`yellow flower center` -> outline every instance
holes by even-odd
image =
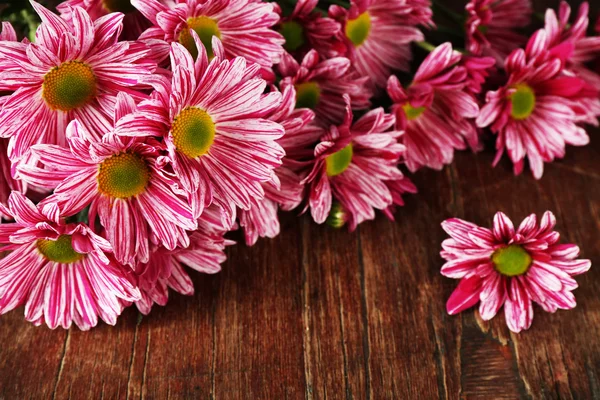
[[[212,46],[212,37],[215,36],[220,39],[221,37],[221,33],[218,27],[218,23],[214,19],[204,16],[197,17],[192,17],[188,18],[186,27],[180,32],[179,41],[190,53],[195,58],[199,55],[193,38],[189,31],[191,29],[197,33],[206,50],[209,59],[214,57]]]
[[[509,96],[511,103],[511,115],[514,120],[525,120],[532,114],[535,108],[536,102],[535,94],[531,87],[525,84],[518,84],[513,88],[517,90]]]
[[[130,0],[102,0],[103,5],[106,10],[110,12],[116,12],[129,13],[137,10],[132,5]]]
[[[296,93],[296,108],[304,108],[315,109],[319,103],[320,100],[321,90],[319,86],[316,82],[306,82],[295,85]]]
[[[509,246],[496,250],[492,256],[492,261],[497,271],[502,274],[509,277],[521,275],[527,272],[532,262],[531,256],[519,245],[509,245]]]
[[[305,40],[304,30],[301,24],[295,21],[289,21],[281,24],[279,31],[283,36],[285,40],[284,49],[289,52],[295,51],[301,47],[305,44]]]
[[[44,76],[42,96],[45,101],[52,109],[64,111],[70,111],[85,105],[94,99],[97,93],[97,83],[96,78],[90,66],[78,61],[68,61],[52,69]]]
[[[215,139],[216,127],[210,115],[205,111],[199,108],[193,107],[188,107],[180,112],[173,122],[172,129],[173,142],[177,150],[182,153],[191,158],[196,158],[205,154],[208,152]]]
[[[402,107],[408,120],[414,120],[421,116],[425,111],[427,107],[414,107],[410,105],[410,103],[406,102]]]
[[[351,163],[353,155],[353,149],[351,143],[342,149],[326,157],[326,172],[328,176],[332,177],[338,175],[342,173],[348,168]]]
[[[82,259],[85,255],[75,251],[72,246],[72,235],[62,235],[56,240],[38,239],[36,245],[38,250],[47,260],[64,264],[68,264],[76,262]]]
[[[124,152],[115,155],[105,160],[100,164],[97,178],[98,182],[98,188],[101,193],[112,198],[129,198],[140,194],[144,192],[148,184],[150,176],[150,170],[144,159],[137,154]]]
[[[364,12],[355,19],[347,21],[345,31],[346,35],[351,42],[357,47],[363,44],[367,39],[371,29],[371,18],[368,12]]]

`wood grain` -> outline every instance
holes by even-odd
[[[252,249],[240,244],[228,250],[229,259],[220,275],[193,275],[197,290],[193,298],[173,294],[167,307],[157,307],[145,318],[132,308],[126,310],[114,328],[103,324],[89,332],[38,329],[23,320],[21,309],[0,317],[0,399],[163,399],[168,398],[215,399],[600,399],[600,192],[600,132],[591,132],[592,143],[584,148],[569,148],[565,159],[547,166],[543,179],[536,182],[529,173],[515,178],[507,161],[492,169],[493,151],[457,154],[455,163],[441,172],[421,171],[413,177],[421,193],[407,198],[407,206],[398,211],[395,223],[382,218],[361,225],[355,233],[314,225],[307,216],[282,215],[282,234],[274,240],[261,240]],[[532,212],[555,211],[564,241],[577,243],[593,264],[590,272],[576,279],[581,286],[575,291],[578,303],[576,310],[545,314],[538,306],[532,328],[520,334],[509,333],[502,315],[486,323],[472,310],[448,317],[444,304],[457,282],[440,276],[440,242],[446,237],[438,223],[453,215],[488,226],[494,213],[500,209],[518,221]]]

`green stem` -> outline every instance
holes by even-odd
[[[426,41],[423,41],[419,42],[414,42],[417,46],[429,52],[433,51],[436,47],[436,46]]]

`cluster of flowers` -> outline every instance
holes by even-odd
[[[269,2],[252,0],[66,0],[57,7],[58,14],[30,0],[41,21],[33,41],[19,40],[11,24],[3,22],[0,37],[0,216],[6,220],[0,226],[0,314],[25,305],[25,318],[39,326],[92,328],[101,319],[112,325],[124,308],[134,303],[143,314],[167,302],[169,290],[192,295],[194,288],[184,266],[206,273],[216,273],[225,259],[224,247],[234,243],[224,237],[229,230],[242,228],[247,244],[279,234],[278,210],[308,209],[315,222],[354,228],[380,210],[392,219],[394,207],[404,205],[402,196],[417,189],[398,167],[402,163],[412,172],[424,167],[439,169],[452,161],[454,150],[481,149],[481,128],[488,127],[497,135],[498,160],[505,149],[519,174],[527,157],[535,178],[542,177],[543,163],[565,155],[565,144],[584,145],[589,141],[582,124],[596,124],[600,111],[600,77],[587,67],[599,56],[600,36],[587,36],[588,8],[584,2],[575,21],[569,23],[569,6],[563,2],[558,13],[548,9],[544,27],[527,39],[515,31],[530,24],[530,0],[471,0],[467,6],[465,53],[456,51],[449,42],[435,47],[424,42],[423,29],[434,29],[430,0],[350,0],[346,6],[333,5],[324,13],[316,0]],[[406,86],[393,73],[410,71],[413,41],[430,51]],[[518,245],[493,243],[488,232],[477,243],[486,240],[487,258],[503,258],[489,249]],[[483,280],[460,267],[446,267],[449,276]],[[391,109],[373,108],[371,101],[387,93],[393,102]],[[472,226],[455,222],[450,229],[460,235]],[[453,312],[475,303],[470,299],[452,308]],[[523,251],[543,251],[530,243]],[[559,256],[547,251],[546,263]],[[518,244],[530,237],[518,232]],[[446,249],[463,249],[462,242]],[[565,275],[570,271],[554,264]],[[540,274],[528,265],[525,271]]]

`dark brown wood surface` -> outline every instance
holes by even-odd
[[[399,210],[396,223],[380,217],[363,225],[354,233],[313,224],[307,216],[284,215],[281,235],[273,240],[262,240],[251,249],[241,244],[231,248],[222,273],[214,276],[194,274],[198,294],[193,297],[174,295],[166,307],[157,307],[145,318],[132,308],[126,310],[114,328],[103,324],[89,332],[39,329],[23,320],[22,309],[0,317],[0,399],[49,398],[96,399],[100,398],[333,399],[538,398],[585,399],[600,398],[600,141],[599,132],[592,132],[592,144],[584,148],[569,148],[566,160],[548,165],[542,181],[536,181],[528,174],[514,178],[507,162],[492,170],[492,152],[458,154],[455,163],[441,172],[423,171],[414,176],[421,193],[407,198],[407,206]],[[593,264],[590,272],[578,278],[577,309],[548,314],[536,306],[533,327],[519,335],[509,333],[502,315],[487,324],[472,309],[458,316],[447,316],[444,304],[457,282],[440,276],[440,242],[446,237],[438,223],[453,215],[488,226],[495,211],[502,210],[518,221],[531,212],[541,213],[548,209],[556,213],[563,240],[578,243]]]
[[[455,163],[441,172],[423,171],[414,176],[420,194],[407,197],[407,206],[398,210],[396,223],[381,217],[360,226],[354,233],[313,224],[307,216],[283,215],[281,235],[274,240],[261,240],[252,249],[240,244],[229,249],[222,273],[212,276],[193,274],[197,292],[192,298],[173,294],[167,307],[156,307],[148,317],[142,317],[133,307],[125,311],[115,327],[102,324],[89,332],[54,330],[34,326],[24,321],[21,309],[0,317],[0,399],[180,399],[479,399],[600,399],[600,132],[591,132],[592,144],[584,148],[569,148],[565,160],[548,165],[542,180],[536,182],[529,173],[514,178],[507,161],[492,169],[493,151],[457,154]],[[519,334],[509,333],[502,314],[489,323],[481,320],[473,309],[453,317],[445,313],[445,302],[458,282],[441,276],[440,242],[446,237],[439,224],[452,215],[489,226],[494,213],[500,209],[517,221],[532,212],[554,211],[564,241],[578,243],[593,265],[589,273],[577,278],[580,286],[576,291],[577,309],[547,315],[538,306],[531,329]]]

